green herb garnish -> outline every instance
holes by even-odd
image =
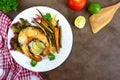
[[[30,63],[32,67],[35,67],[37,65],[37,61],[33,60],[32,59]]]
[[[48,55],[49,60],[51,61],[55,59],[55,55],[51,53]]]
[[[0,0],[0,10],[1,10],[5,13],[6,13],[13,10],[15,11],[16,10],[18,5],[18,1],[16,0]]]
[[[52,19],[52,17],[50,13],[45,13],[47,14],[43,16],[44,20],[50,22]]]

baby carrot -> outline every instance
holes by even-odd
[[[59,30],[56,26],[54,29],[54,34],[55,38],[56,48],[57,52],[59,52]]]

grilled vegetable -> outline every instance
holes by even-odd
[[[57,52],[59,52],[59,30],[56,26],[54,29],[54,34],[55,38],[56,48]]]
[[[63,27],[59,26],[59,47],[62,48],[62,28]]]

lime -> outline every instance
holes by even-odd
[[[40,50],[41,49],[37,46],[36,42],[33,42],[32,47],[39,52]]]
[[[91,2],[88,7],[88,12],[91,14],[95,14],[99,12],[101,8],[101,7],[100,3],[96,2]]]
[[[79,16],[75,19],[74,23],[77,28],[83,28],[85,26],[86,20],[84,16]]]
[[[38,55],[39,55],[43,52],[44,48],[43,44],[41,42],[37,41],[32,41],[30,44],[30,49],[33,54]]]
[[[33,54],[38,55],[40,55],[40,51],[39,51],[35,49],[33,48],[35,47],[31,47],[30,50]]]
[[[43,43],[37,40],[35,43],[36,43],[37,47],[41,48],[39,49],[44,49],[45,47]]]

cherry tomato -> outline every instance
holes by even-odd
[[[87,0],[67,0],[67,3],[68,7],[74,10],[80,10],[84,8],[86,4]]]

